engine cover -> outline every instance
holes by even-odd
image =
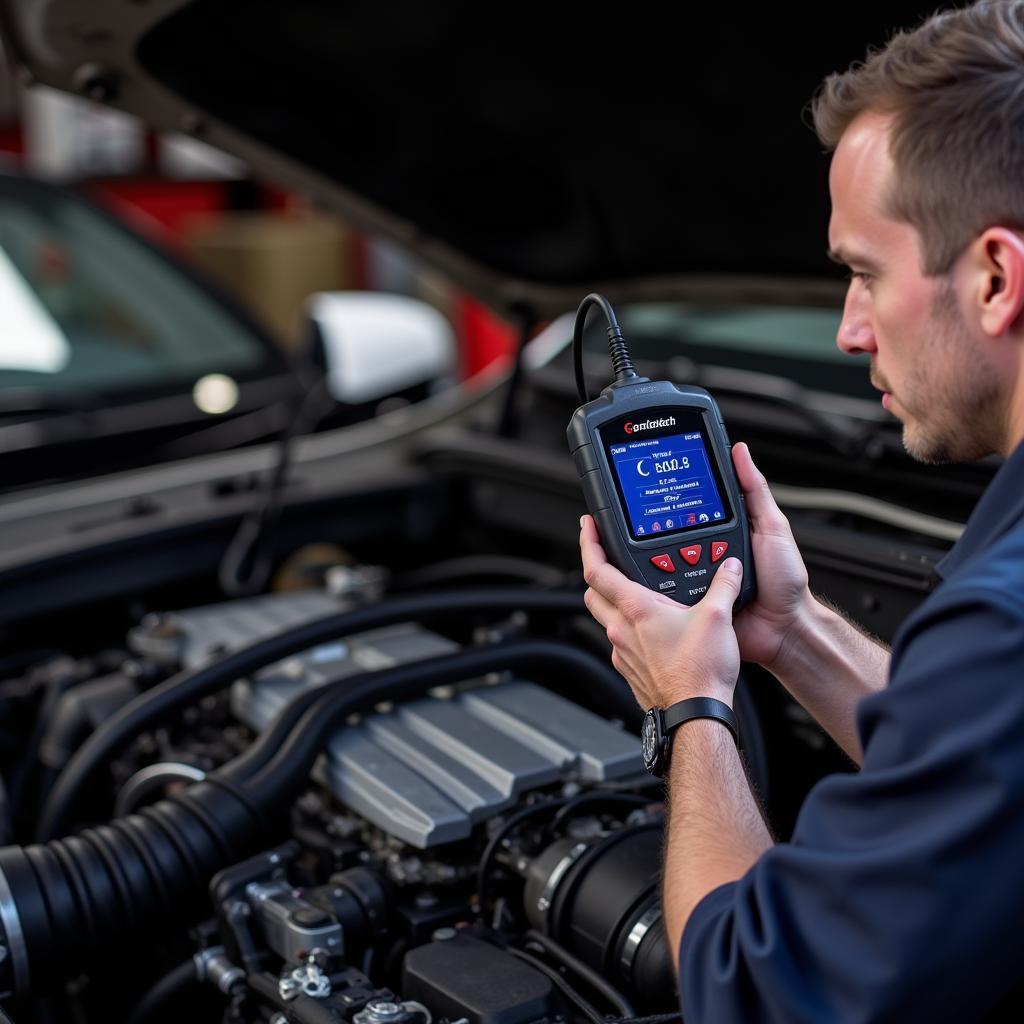
[[[513,680],[457,692],[425,697],[365,716],[359,723],[340,730],[327,746],[325,758],[317,770],[340,802],[385,832],[422,850],[466,838],[477,824],[513,805],[529,790],[565,781],[600,782],[637,775],[641,768],[638,740],[619,727],[534,683]],[[430,657],[456,649],[450,640],[409,624],[355,637],[333,649],[324,648],[265,670],[254,679],[238,682],[232,690],[232,707],[238,718],[261,731],[294,696],[310,686],[320,686],[356,673]]]
[[[361,724],[339,733],[328,746],[327,780],[339,800],[387,832],[420,849],[468,837],[474,825],[515,804],[528,790],[570,779],[598,782],[635,775],[640,767],[637,740],[622,729],[533,683],[513,681],[462,693],[452,698],[428,697],[405,704],[388,713],[368,716]]]

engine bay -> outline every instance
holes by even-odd
[[[12,1019],[89,1021],[117,1012],[126,1021],[200,1020],[383,1024],[504,1024],[671,1013],[676,1005],[673,969],[661,924],[659,885],[663,807],[660,785],[641,770],[637,708],[588,627],[579,589],[506,586],[443,588],[381,598],[375,567],[347,566],[322,589],[275,593],[143,616],[116,648],[89,657],[41,656],[4,684],[8,706],[37,716],[7,772],[7,839],[26,843],[0,850],[0,976]],[[755,748],[761,743],[756,717],[747,709],[744,739]]]

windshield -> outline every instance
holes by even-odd
[[[80,391],[112,397],[188,390],[204,374],[223,373],[242,378],[280,364],[262,338],[160,253],[72,194],[34,181],[0,176],[0,305],[6,322],[0,334],[0,390],[17,388],[45,394]]]

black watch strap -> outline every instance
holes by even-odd
[[[663,721],[666,734],[670,733],[681,724],[689,720],[700,718],[711,718],[722,722],[730,731],[738,745],[738,725],[733,711],[726,703],[710,697],[693,697],[678,702],[663,710]]]

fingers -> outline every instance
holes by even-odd
[[[732,456],[738,479],[744,495],[749,516],[754,527],[761,532],[767,533],[788,532],[788,521],[777,505],[764,476],[754,464],[748,446],[741,442],[733,445]]]
[[[627,599],[632,591],[639,587],[610,564],[599,541],[595,524],[591,516],[586,515],[581,518],[580,546],[584,572],[584,579],[587,585],[612,604],[616,605]]]
[[[593,586],[591,578],[596,576],[601,568],[607,564],[607,558],[600,543],[593,518],[589,515],[583,515],[580,521],[580,548],[585,580],[589,585]]]
[[[615,613],[615,608],[609,601],[592,588],[584,593],[584,602],[592,617],[603,627],[607,629],[612,620]]]
[[[706,593],[701,601],[701,605],[714,608],[726,614],[731,619],[733,606],[740,595],[743,575],[743,564],[738,558],[728,558],[720,567],[713,578]]]

